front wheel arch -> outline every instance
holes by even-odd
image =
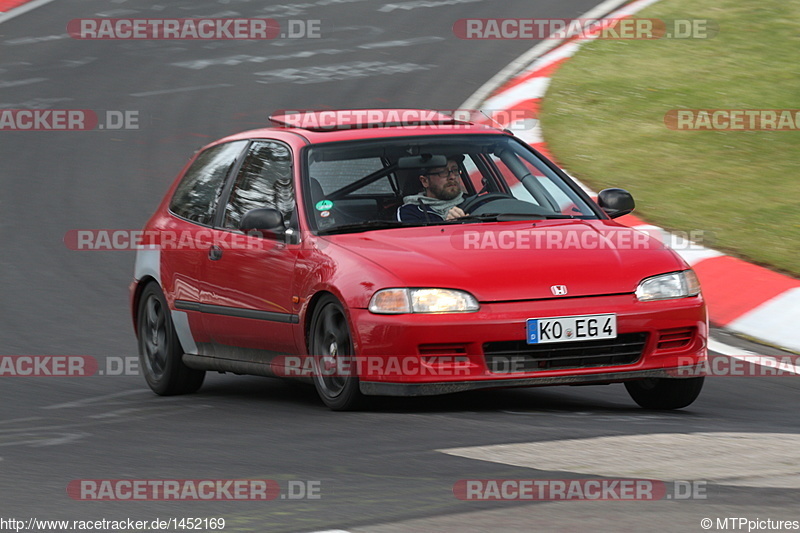
[[[352,327],[353,323],[350,306],[348,300],[344,295],[326,289],[322,289],[315,293],[309,298],[309,302],[301,315],[303,342],[302,346],[306,349],[306,354],[310,353],[308,342],[311,324],[314,314],[319,303],[323,298],[330,297],[336,299],[343,308],[348,322]],[[351,333],[354,346],[356,352],[360,352],[360,340],[357,330],[352,330]]]
[[[313,361],[313,381],[318,394],[324,403],[333,410],[342,411],[356,409],[363,405],[364,399],[359,387],[358,365],[353,363],[356,359],[354,333],[353,325],[346,306],[333,294],[325,292],[315,298],[313,308],[309,307],[309,325],[306,336],[308,355]]]

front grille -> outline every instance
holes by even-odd
[[[487,366],[491,372],[502,373],[524,372],[553,369],[562,369],[625,365],[635,363],[641,357],[647,341],[647,332],[620,334],[614,339],[606,339],[587,341],[531,345],[523,341],[507,341],[484,343],[483,349]]]

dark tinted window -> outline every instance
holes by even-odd
[[[212,225],[216,205],[225,179],[244,147],[247,141],[238,141],[215,146],[201,153],[187,171],[177,188],[170,204],[170,210],[177,215],[198,223],[206,225]]]
[[[292,162],[289,147],[281,143],[269,141],[259,141],[252,144],[236,178],[225,213],[224,228],[237,229],[244,214],[251,209],[269,207],[279,210],[286,218],[295,210],[295,204],[292,175]]]

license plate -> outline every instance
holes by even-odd
[[[527,335],[526,340],[528,344],[535,344],[569,342],[617,338],[616,314],[598,314],[592,315],[529,319],[526,322]]]

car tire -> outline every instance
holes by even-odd
[[[140,365],[147,383],[155,393],[163,396],[183,394],[196,392],[202,385],[205,375],[205,371],[190,368],[183,363],[182,358],[184,351],[179,341],[171,319],[171,314],[162,291],[156,283],[149,283],[143,290],[139,299],[137,329]]]
[[[337,299],[331,295],[325,295],[317,302],[310,325],[308,341],[309,353],[313,358],[313,380],[319,396],[328,407],[337,411],[353,410],[362,405],[363,397],[359,389],[359,381],[354,360],[354,350],[351,332],[344,309]]]
[[[701,377],[680,379],[672,378],[655,378],[625,382],[625,386],[632,399],[640,406],[646,409],[665,410],[679,409],[687,406],[694,402],[701,392],[705,378]]]

